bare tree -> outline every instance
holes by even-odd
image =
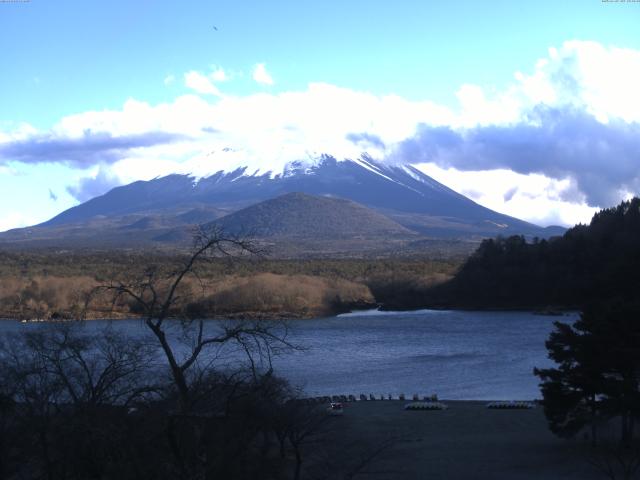
[[[87,477],[88,472],[104,471],[110,463],[105,458],[118,442],[116,438],[127,415],[127,406],[133,402],[143,400],[153,387],[147,382],[148,349],[143,343],[133,338],[119,336],[108,328],[92,333],[80,331],[81,324],[75,323],[50,324],[4,337],[0,343],[0,383],[10,409],[7,418],[15,426],[10,447],[19,457],[13,467],[29,478],[73,478],[71,471],[75,472],[76,478]]]
[[[62,400],[68,404],[88,406],[109,405],[119,405],[126,406],[133,402],[137,397],[154,388],[145,379],[151,352],[148,345],[134,338],[121,336],[108,327],[102,329],[96,334],[92,335],[79,331],[80,326],[76,323],[56,323],[35,331],[28,331],[12,338],[10,347],[17,369],[20,362],[34,363],[41,366],[42,370],[60,385]]]
[[[132,281],[114,281],[100,288],[114,292],[113,303],[124,300],[133,301],[135,306],[144,315],[144,323],[156,338],[166,359],[178,394],[181,414],[187,414],[192,406],[192,402],[189,375],[203,350],[209,346],[219,346],[230,343],[236,343],[247,355],[255,374],[254,354],[270,361],[272,353],[280,348],[294,347],[288,342],[286,325],[282,324],[276,329],[273,324],[262,321],[237,321],[218,324],[216,329],[206,329],[203,318],[192,318],[177,307],[186,300],[186,294],[179,290],[184,279],[189,276],[195,277],[205,291],[198,273],[198,265],[208,259],[218,257],[231,257],[260,254],[259,250],[255,243],[245,238],[227,234],[217,226],[206,229],[199,227],[194,237],[193,249],[184,262],[175,269],[164,273],[160,269],[152,267],[146,270],[142,278]],[[184,338],[188,339],[188,353],[180,356],[170,341],[166,320],[172,317],[180,318]]]
[[[303,411],[284,402],[295,397],[295,390],[272,373],[271,360],[279,351],[295,348],[288,339],[287,324],[244,320],[206,322],[184,307],[196,297],[189,288],[195,279],[205,297],[205,287],[200,275],[202,263],[211,258],[255,254],[258,250],[249,242],[215,229],[198,233],[192,252],[177,266],[150,266],[138,278],[115,280],[95,291],[98,299],[110,298],[114,306],[123,301],[141,313],[151,341],[106,330],[88,332],[77,329],[82,323],[60,324],[34,329],[6,341],[0,347],[0,399],[7,398],[6,410],[0,401],[0,415],[7,411],[10,419],[18,419],[22,444],[15,446],[20,458],[16,464],[24,477],[53,479],[82,478],[176,478],[191,479],[214,478],[279,478],[295,470],[299,478],[302,467],[301,446],[312,443],[327,414],[323,410]],[[5,469],[6,450],[0,441],[0,471]],[[158,373],[158,356],[162,365],[168,365],[168,380]],[[280,456],[274,447],[279,439],[286,445]],[[2,376],[9,378],[5,389]]]

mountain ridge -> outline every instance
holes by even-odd
[[[0,242],[33,241],[64,244],[69,238],[80,243],[83,238],[90,244],[109,237],[111,246],[117,246],[118,236],[115,230],[135,232],[136,238],[122,238],[127,243],[173,244],[184,236],[168,232],[190,225],[208,223],[265,201],[296,192],[322,198],[343,199],[372,210],[402,228],[427,238],[478,240],[488,237],[518,234],[544,238],[562,233],[564,229],[560,227],[543,228],[491,210],[476,203],[433,179],[411,165],[383,164],[365,155],[357,159],[339,160],[325,154],[314,162],[290,162],[282,172],[248,172],[248,167],[219,172],[198,179],[188,175],[174,174],[147,181],[138,181],[112,189],[103,195],[71,208],[36,226],[0,233]],[[333,238],[340,236],[334,228]],[[295,236],[290,227],[288,236]]]

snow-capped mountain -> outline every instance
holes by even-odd
[[[279,171],[241,167],[228,171],[221,170],[209,176],[175,174],[147,181],[139,181],[113,189],[107,193],[65,211],[39,226],[8,232],[3,238],[37,238],[54,231],[63,237],[72,231],[79,236],[86,230],[99,227],[101,238],[119,238],[112,230],[116,228],[129,232],[146,230],[155,232],[196,223],[206,223],[244,208],[288,193],[299,192],[309,195],[347,199],[384,215],[414,234],[429,237],[479,238],[489,236],[519,234],[544,237],[561,233],[563,229],[552,227],[546,229],[488,209],[459,194],[409,165],[393,165],[376,162],[366,155],[354,160],[337,160],[327,154],[316,158],[288,163]],[[174,237],[160,235],[152,238],[168,239]]]

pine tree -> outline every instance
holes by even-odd
[[[560,436],[573,436],[587,425],[591,425],[593,442],[596,440],[596,426],[598,421],[618,417],[621,421],[621,441],[628,445],[633,439],[635,419],[640,416],[640,304],[616,301],[595,305],[584,310],[579,321],[572,325],[557,322],[546,344],[550,358],[558,364],[556,368],[534,369],[534,373],[542,379],[541,388],[545,413],[551,430]]]

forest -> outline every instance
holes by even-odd
[[[451,307],[470,309],[538,309],[547,310],[580,309],[589,304],[605,300],[634,298],[640,286],[640,198],[634,198],[611,208],[602,210],[595,215],[589,225],[578,225],[568,230],[563,236],[544,240],[534,239],[530,241],[521,236],[484,240],[476,251],[463,265],[452,279],[415,295],[416,303],[412,306]]]

